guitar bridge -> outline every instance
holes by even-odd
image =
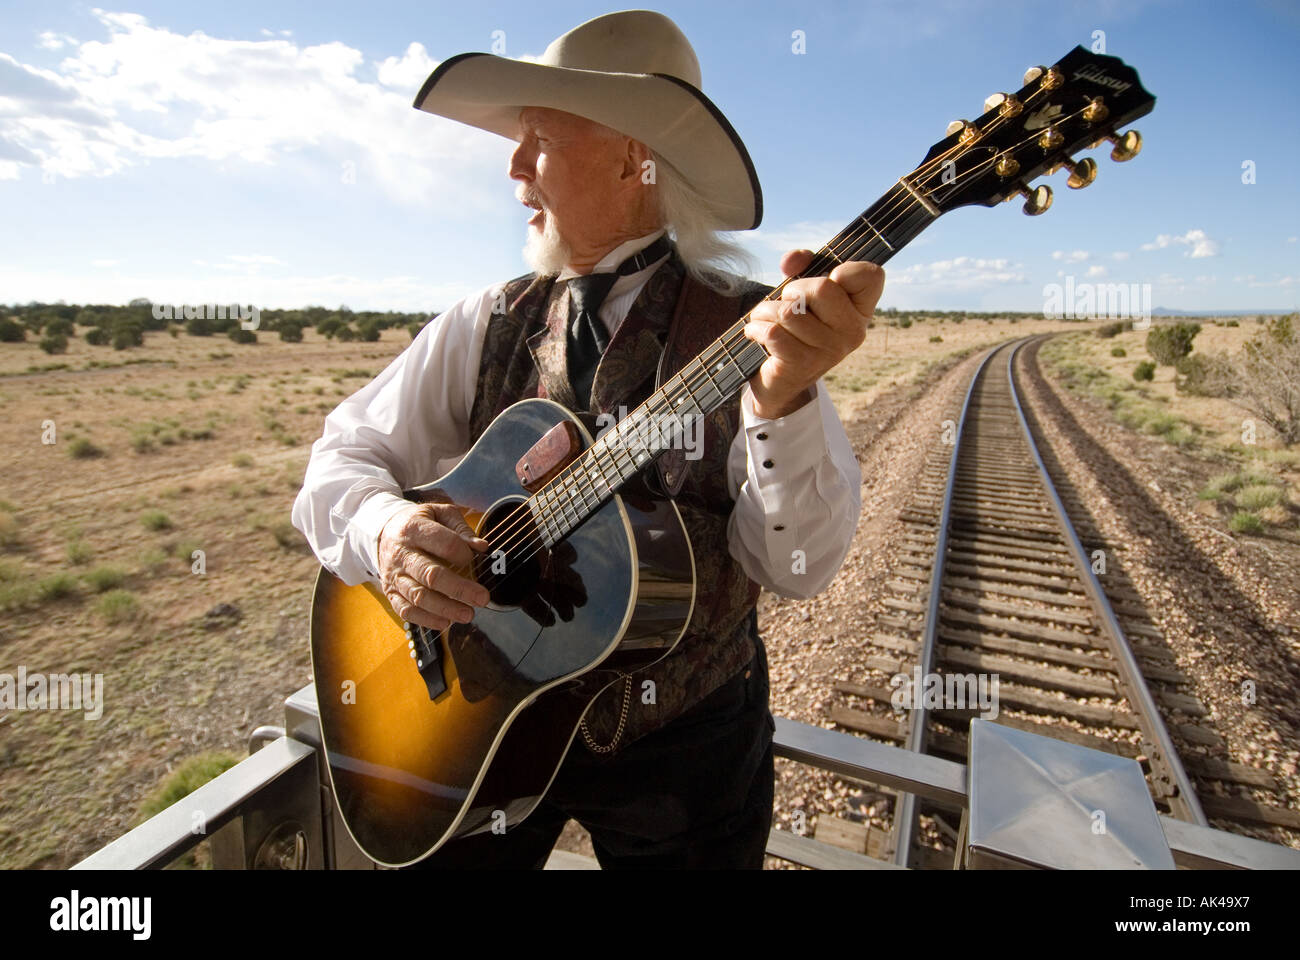
[[[430,699],[434,700],[447,690],[442,666],[438,632],[423,626],[407,622],[405,629],[411,656],[415,660],[417,669],[427,688]]]

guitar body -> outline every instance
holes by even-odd
[[[314,589],[310,625],[313,670],[330,776],[341,815],[356,844],[377,863],[398,867],[421,860],[452,838],[521,822],[539,803],[565,756],[587,707],[606,686],[670,653],[684,632],[694,606],[695,574],[690,542],[674,503],[625,494],[615,495],[551,550],[534,537],[496,556],[510,576],[490,576],[490,552],[480,568],[458,571],[488,585],[493,600],[467,624],[456,623],[443,632],[416,631],[415,658],[403,623],[374,584],[347,585],[322,568]],[[496,546],[529,515],[518,508],[531,496],[516,480],[515,463],[555,424],[566,418],[578,425],[585,450],[593,440],[581,421],[563,407],[546,399],[519,401],[500,414],[456,467],[438,480],[403,493],[412,501],[456,503],[474,531]]]

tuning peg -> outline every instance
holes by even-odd
[[[1053,193],[1049,185],[1041,185],[1031,188],[1022,182],[1017,185],[1016,193],[1025,197],[1026,201],[1022,209],[1025,214],[1031,216],[1037,216],[1047,211],[1052,206]]]
[[[1015,97],[999,92],[988,96],[984,102],[984,112],[988,112],[996,108],[1002,117],[1012,117],[1018,115],[1023,109],[1023,104]]]
[[[1064,135],[1053,125],[1049,125],[1038,138],[1038,144],[1043,150],[1048,151],[1054,150],[1064,142]]]
[[[1091,99],[1090,103],[1082,112],[1082,116],[1085,121],[1091,124],[1099,123],[1105,120],[1109,114],[1109,110],[1105,105],[1102,97],[1098,96]]]
[[[954,120],[947,125],[946,132],[946,137],[960,132],[962,141],[967,142],[974,138],[978,133],[978,128],[967,120]]]
[[[1095,180],[1097,173],[1097,166],[1095,161],[1090,158],[1085,158],[1077,162],[1067,157],[1062,161],[1062,165],[1072,173],[1067,181],[1067,186],[1073,189],[1081,189],[1089,185]]]
[[[1041,81],[1041,88],[1045,90],[1051,90],[1061,86],[1064,81],[1064,76],[1057,67],[1047,68],[1040,65],[1029,68],[1024,75],[1023,83],[1027,86],[1035,81]]]
[[[1016,175],[1020,169],[1020,164],[1014,157],[1004,153],[999,158],[995,166],[995,171],[999,177],[1006,179]]]
[[[1142,148],[1142,136],[1137,130],[1129,130],[1122,134],[1115,134],[1107,135],[1103,139],[1116,145],[1110,155],[1112,160],[1119,162],[1126,162],[1139,154]]]

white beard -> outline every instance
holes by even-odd
[[[572,251],[570,246],[556,231],[553,218],[547,210],[545,215],[542,230],[529,226],[527,240],[523,250],[524,260],[534,272],[542,276],[558,275],[570,260]]]

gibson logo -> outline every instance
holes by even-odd
[[[1112,89],[1117,93],[1121,93],[1130,88],[1132,84],[1106,75],[1103,69],[1095,65],[1088,65],[1075,72],[1073,80],[1086,80]]]

